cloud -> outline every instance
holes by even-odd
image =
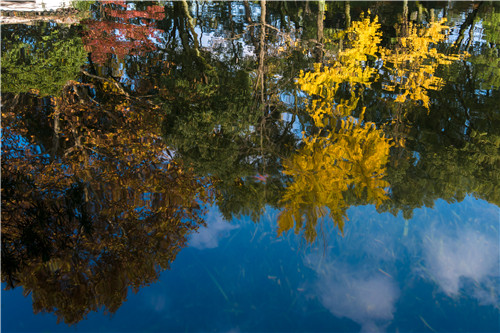
[[[399,289],[393,279],[374,269],[369,270],[367,269],[362,270],[353,267],[363,267],[363,265],[351,266],[346,264],[332,263],[324,266],[322,271],[318,275],[318,279],[314,285],[314,291],[321,303],[334,315],[338,317],[346,317],[356,322],[362,326],[362,331],[369,332],[383,331],[389,325],[393,318],[395,310],[395,303],[399,296]]]
[[[470,229],[458,230],[454,238],[443,232],[437,232],[435,237],[427,239],[424,245],[424,255],[426,267],[432,278],[434,278],[443,292],[452,297],[458,295],[461,289],[466,288],[465,292],[469,293],[483,304],[499,304],[499,293],[498,286],[495,282],[500,276],[500,259],[498,238],[491,234],[483,233]],[[468,278],[476,283],[466,284]]]
[[[197,233],[193,234],[192,235],[189,241],[189,245],[197,249],[207,249],[214,248],[218,247],[220,240],[229,236],[231,230],[238,228],[238,226],[231,224],[227,221],[224,220],[222,215],[216,207],[212,207],[207,214],[206,219],[207,224],[206,227],[200,227]]]
[[[151,309],[152,309],[156,312],[160,313],[166,310],[167,304],[167,299],[164,295],[160,294],[153,294],[155,295],[151,295],[148,299],[148,302]]]

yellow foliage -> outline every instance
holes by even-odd
[[[315,126],[322,128],[331,125],[333,117],[348,116],[356,109],[359,98],[352,94],[350,99],[335,102],[335,96],[340,84],[348,82],[352,86],[359,84],[369,87],[372,79],[376,73],[376,69],[365,65],[368,55],[374,56],[379,50],[378,44],[381,40],[380,25],[376,17],[373,21],[368,17],[362,16],[362,20],[358,22],[353,22],[352,26],[345,31],[350,47],[339,52],[338,59],[333,61],[326,66],[318,63],[314,65],[314,71],[310,72],[301,71],[296,82],[301,90],[314,98],[306,109],[314,121]]]
[[[376,79],[377,69],[367,65],[368,56],[377,57],[384,62],[384,70],[389,72],[389,82],[383,82],[383,89],[392,92],[400,92],[395,98],[396,102],[404,102],[408,100],[420,101],[425,108],[429,108],[428,90],[440,90],[444,84],[444,80],[436,75],[436,70],[439,65],[448,65],[455,61],[463,59],[468,54],[462,53],[443,54],[438,52],[434,46],[446,38],[446,19],[430,23],[428,27],[419,26],[413,22],[409,22],[400,27],[400,32],[403,36],[398,39],[398,44],[396,48],[387,49],[379,46],[382,35],[377,17],[372,20],[367,16],[362,15],[361,20],[353,22],[351,27],[344,32],[347,39],[348,47],[340,51],[335,59],[324,66],[318,63],[314,65],[314,70],[310,72],[301,71],[296,82],[300,89],[317,100],[310,112],[317,126],[324,126],[319,118],[326,114],[349,115],[344,108],[337,108],[334,99],[340,84],[348,83],[352,86],[359,84],[368,87]]]
[[[429,108],[430,101],[427,90],[441,90],[445,81],[436,75],[437,67],[464,58],[463,54],[439,54],[433,45],[446,39],[444,20],[432,22],[426,29],[410,22],[401,27],[401,37],[396,48],[388,49],[379,46],[382,34],[377,18],[371,19],[362,15],[361,20],[353,23],[345,32],[348,47],[340,50],[336,58],[325,65],[318,63],[314,65],[314,70],[309,72],[301,71],[295,83],[311,98],[306,104],[306,109],[317,127],[327,134],[304,137],[304,145],[294,156],[284,162],[284,173],[292,177],[292,181],[283,197],[284,209],[278,220],[278,234],[285,232],[295,227],[296,234],[304,229],[304,236],[310,243],[315,239],[318,220],[329,215],[341,231],[345,222],[348,205],[345,198],[348,191],[366,202],[378,206],[387,198],[386,188],[390,186],[384,179],[391,143],[373,123],[363,123],[364,107],[358,121],[351,117],[359,102],[356,86],[362,89],[375,81],[378,69],[368,65],[369,57],[374,57],[383,62],[384,70],[388,74],[389,82],[382,82],[382,88],[395,94],[395,102],[420,101],[424,107]],[[351,95],[349,99],[335,99],[340,85],[348,85]],[[405,146],[402,137],[394,141],[400,146]]]
[[[427,27],[418,27],[413,22],[409,22],[399,30],[404,35],[398,39],[399,45],[394,49],[385,49],[381,50],[383,60],[388,64],[392,64],[392,66],[386,66],[390,73],[389,75],[391,82],[384,85],[384,89],[394,92],[398,86],[400,93],[394,101],[403,103],[407,100],[420,101],[424,107],[428,109],[430,104],[427,90],[440,90],[444,84],[444,80],[436,75],[436,70],[439,65],[446,65],[450,64],[454,61],[462,59],[467,54],[448,54],[438,53],[436,49],[432,46],[443,41],[446,37],[445,32],[447,28],[444,24],[447,19],[443,19],[438,22],[433,22]]]
[[[366,199],[366,203],[380,204],[387,199],[386,188],[390,185],[383,179],[391,145],[380,130],[372,123],[361,124],[365,108],[363,108],[359,121],[350,116],[358,105],[359,98],[354,89],[351,89],[351,98],[335,101],[335,96],[340,84],[360,85],[368,88],[376,73],[376,69],[366,65],[369,56],[375,56],[380,51],[378,45],[381,40],[380,25],[377,20],[362,16],[361,21],[355,23],[346,31],[349,47],[339,52],[337,59],[324,66],[315,63],[313,72],[301,72],[296,82],[303,91],[313,98],[307,105],[307,110],[314,122],[315,126],[327,132],[326,136],[317,135],[304,138],[304,145],[294,156],[283,162],[285,174],[291,176],[293,180],[289,185],[283,197],[284,208],[278,219],[278,234],[283,233],[295,227],[296,234],[304,229],[304,236],[309,243],[315,240],[318,220],[329,215],[342,232],[347,217],[346,212],[348,206],[345,197],[349,190],[357,197]],[[328,130],[339,126],[339,131]]]
[[[326,66],[319,63],[314,64],[314,71],[308,72],[301,71],[296,82],[300,89],[314,98],[310,112],[317,126],[326,126],[322,122],[321,118],[325,115],[335,114],[345,116],[349,115],[354,109],[356,105],[353,100],[343,101],[337,105],[334,101],[335,95],[341,83],[360,84],[369,87],[370,83],[376,72],[376,69],[368,66],[364,63],[368,60],[368,55],[375,56],[379,49],[378,45],[381,40],[380,25],[377,18],[372,21],[367,17],[362,16],[362,20],[358,22],[353,22],[352,26],[346,31],[346,34],[350,47],[339,52],[338,59],[333,61]],[[348,108],[347,104],[354,105]]]
[[[278,220],[278,233],[280,234],[291,229],[296,224],[295,233],[300,232],[305,218],[305,236],[310,243],[315,239],[316,235],[315,231],[318,220],[327,215],[326,207],[329,211],[329,215],[342,232],[346,218],[346,211],[348,205],[345,200],[345,193],[350,189],[359,198],[365,198],[367,203],[372,203],[378,206],[387,198],[386,189],[389,185],[383,178],[391,144],[383,135],[382,131],[376,128],[373,123],[366,123],[362,125],[352,117],[341,121],[340,131],[336,132],[332,131],[326,136],[322,137],[318,136],[306,137],[304,141],[304,146],[289,160],[284,161],[284,173],[292,177],[293,181],[287,189],[282,200],[286,204]]]
[[[378,22],[378,18],[376,16],[372,22],[369,17],[365,17],[362,13],[361,17],[361,21],[354,21],[349,29],[347,29],[346,33],[349,37],[351,47],[345,50],[340,53],[340,58],[342,62],[347,63],[353,62],[357,63],[367,61],[367,55],[375,56],[379,51],[379,44],[381,40],[382,33],[379,30],[381,26]],[[370,14],[369,10],[367,14]]]

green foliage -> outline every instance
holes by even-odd
[[[71,3],[74,8],[81,12],[89,12],[90,9],[93,3],[93,1],[83,0],[75,0]]]
[[[500,62],[499,51],[500,51],[498,47],[489,47],[483,46],[480,53],[471,57],[470,62],[474,64],[477,71],[477,79],[479,80],[481,89],[496,89],[500,88]]]
[[[484,29],[484,38],[490,43],[492,43],[498,46],[500,42],[500,17],[499,6],[494,6],[496,7],[492,7],[490,11],[486,13],[482,21],[482,25]]]
[[[178,96],[168,104],[167,112],[163,128],[163,132],[166,139],[198,173],[218,176],[234,173],[234,167],[238,168],[240,156],[239,152],[240,146],[249,134],[249,125],[256,122],[257,116],[250,113],[252,100],[249,92],[248,73],[241,71],[233,74],[220,66],[217,71],[217,75],[206,73],[208,82],[194,82],[186,78],[176,79],[178,74],[168,78],[164,86],[172,86],[173,92]],[[187,73],[188,78],[198,73]]]
[[[450,146],[427,146],[426,151],[421,154],[418,160],[410,156],[401,156],[398,160],[394,159],[388,167],[387,179],[391,185],[391,200],[384,203],[381,207],[381,211],[391,211],[394,215],[401,211],[406,218],[411,218],[413,210],[425,206],[432,207],[435,200],[442,199],[451,202],[461,201],[469,194],[500,206],[500,197],[497,190],[500,183],[499,155],[500,147],[500,139],[498,135],[473,132],[471,136],[472,140],[462,148],[457,148]]]
[[[66,82],[77,78],[81,67],[85,62],[87,56],[77,30],[72,28],[62,27],[53,28],[49,23],[42,23],[21,31],[17,28],[22,26],[2,27],[2,54],[1,58],[2,66],[2,92],[20,93],[34,90],[42,96],[58,94]]]

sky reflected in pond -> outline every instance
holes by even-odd
[[[18,321],[10,320],[3,324],[6,331],[37,331],[41,324],[53,331],[176,331],[183,329],[194,331],[245,331],[322,330],[329,327],[352,331],[407,331],[448,330],[493,331],[497,325],[499,301],[498,230],[492,228],[498,217],[498,207],[469,197],[460,203],[449,204],[439,200],[434,208],[418,209],[406,228],[404,218],[378,213],[370,206],[349,208],[350,223],[343,237],[337,233],[329,234],[326,247],[308,246],[293,236],[276,238],[275,222],[278,212],[270,209],[257,224],[245,218],[222,225],[217,207],[210,208],[207,227],[191,237],[190,245],[180,253],[169,271],[163,272],[158,282],[129,295],[128,299],[110,319],[103,318],[101,314],[90,314],[87,319],[74,327],[56,326],[50,315],[33,315],[29,298],[20,297],[18,290],[3,294],[3,304],[13,304],[2,309],[4,318],[32,318]],[[482,322],[469,321],[471,314],[482,315]],[[138,316],[145,319],[137,323]]]

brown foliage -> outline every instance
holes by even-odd
[[[3,127],[2,164],[2,279],[11,287],[22,286],[27,294],[32,293],[34,312],[46,311],[54,312],[67,323],[75,323],[84,318],[87,313],[102,308],[110,312],[115,312],[126,298],[128,288],[137,289],[156,280],[160,271],[168,268],[178,252],[185,244],[187,235],[203,223],[201,205],[206,199],[204,182],[178,164],[172,163],[167,157],[169,152],[159,136],[159,109],[149,104],[125,99],[106,87],[112,101],[108,104],[95,101],[91,96],[90,85],[68,82],[60,97],[48,99],[30,95],[6,96],[2,110]],[[33,132],[30,123],[39,123],[40,130]]]

